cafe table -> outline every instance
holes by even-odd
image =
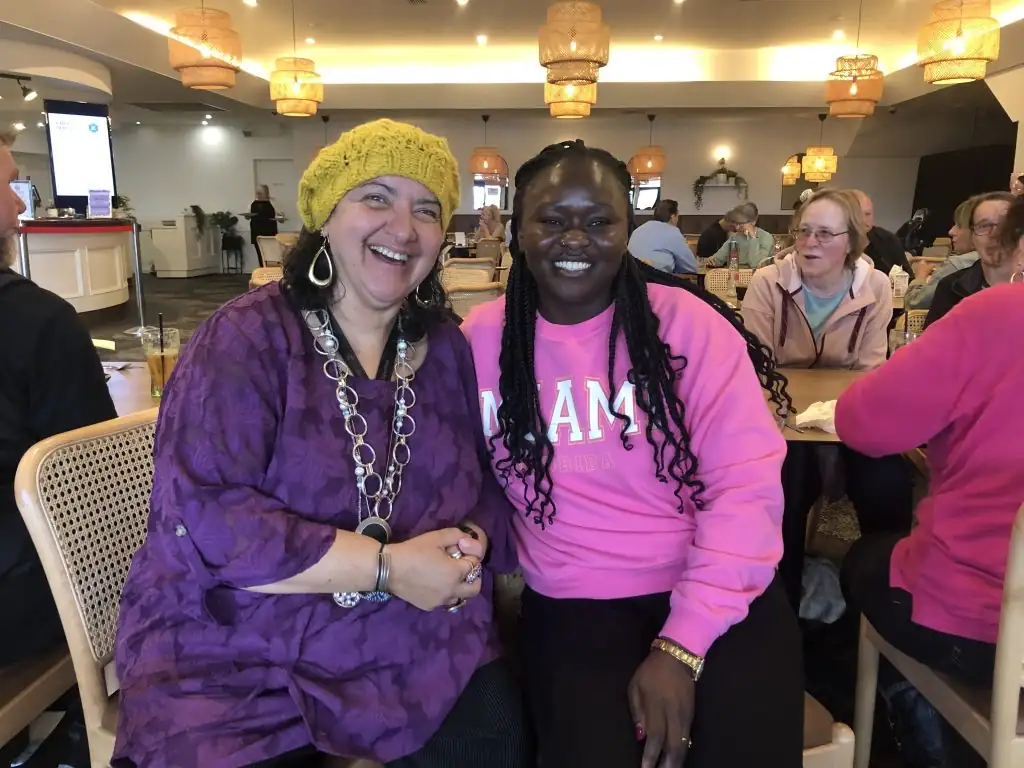
[[[802,428],[798,432],[795,423],[795,415],[804,412],[814,402],[836,400],[851,385],[867,372],[841,369],[805,369],[781,368],[777,371],[787,379],[787,390],[793,401],[793,412],[788,416],[784,430],[785,440],[792,442],[841,442],[837,436],[815,428]],[[769,401],[774,416],[775,405]]]
[[[107,383],[116,410],[119,416],[125,416],[149,409],[159,407],[160,399],[151,396],[149,371],[145,363],[105,362],[103,365],[105,373],[110,377]]]

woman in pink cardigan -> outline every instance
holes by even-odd
[[[868,370],[881,365],[886,359],[888,326],[893,313],[889,277],[878,271],[863,253],[868,241],[863,213],[855,193],[843,190],[826,190],[817,193],[801,207],[795,230],[795,252],[776,263],[755,272],[742,304],[743,324],[771,348],[780,367]],[[872,459],[844,445],[839,447],[846,481],[846,493],[856,509],[862,532],[906,532],[911,525],[912,489],[910,470],[901,455]],[[807,514],[822,492],[822,479],[814,443],[791,443],[783,469],[785,508],[783,522],[784,554],[779,567],[792,605],[799,608]]]
[[[1011,209],[1002,229],[1001,246],[1016,265],[1014,284],[994,287],[968,298],[913,343],[899,350],[887,363],[849,388],[838,401],[835,426],[843,442],[870,456],[906,451],[926,443],[931,474],[929,493],[916,509],[918,524],[908,536],[876,534],[862,537],[852,548],[843,564],[843,586],[851,607],[860,610],[889,643],[932,668],[972,684],[991,684],[1005,570],[1012,525],[1024,498],[1024,412],[1019,404],[1024,384],[1024,284],[1024,200],[1019,200]],[[889,665],[882,665],[879,688],[897,722],[916,720],[906,737],[916,739],[928,765],[945,765],[938,715]],[[913,718],[899,717],[910,708]]]

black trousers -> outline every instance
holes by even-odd
[[[439,729],[418,752],[387,764],[387,768],[534,768],[535,750],[526,720],[520,687],[505,661],[497,660],[482,667],[473,675],[465,690]],[[311,747],[256,764],[253,768],[316,768],[323,764],[325,756]]]
[[[265,265],[261,249],[256,236],[254,234],[251,238],[251,242],[256,252],[259,267],[264,267]]]
[[[885,533],[906,534],[912,525],[913,483],[911,470],[906,460],[900,455],[871,458],[840,444],[839,448],[845,475],[846,493],[856,511],[862,534]],[[813,442],[790,442],[782,473],[785,501],[783,521],[784,552],[779,568],[791,605],[798,612],[802,589],[802,574],[808,513],[822,492],[822,479]]]
[[[628,702],[628,685],[669,615],[668,593],[613,600],[553,599],[525,589],[522,608],[522,646],[528,702],[538,739],[541,768],[639,768],[643,744],[637,740]],[[802,762],[803,714],[803,678],[800,633],[794,616],[777,579],[762,596],[753,601],[748,617],[721,636],[707,653],[705,670],[696,687],[695,714],[691,734],[693,742],[685,768],[718,768],[761,765],[777,768],[799,768]]]
[[[912,596],[904,590],[890,586],[889,579],[891,555],[900,535],[879,534],[863,537],[854,544],[844,560],[841,575],[842,589],[854,616],[864,615],[884,639],[903,652],[931,668],[971,684],[986,686],[991,685],[995,659],[995,645],[934,630],[915,623],[911,620]]]
[[[16,566],[0,579],[0,667],[12,664],[55,647],[64,642],[65,637],[53,596],[38,558],[32,557]]]

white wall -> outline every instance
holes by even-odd
[[[175,215],[194,203],[210,213],[219,210],[246,211],[253,196],[255,159],[288,159],[294,162],[292,188],[296,188],[302,171],[325,142],[373,115],[352,113],[341,118],[334,116],[326,128],[320,120],[283,120],[257,128],[254,136],[246,138],[239,129],[229,127],[131,126],[115,131],[113,141],[118,191],[130,197],[139,219],[145,222]],[[783,112],[746,110],[732,114],[693,112],[661,115],[655,123],[655,141],[665,147],[668,158],[663,195],[679,200],[683,213],[695,213],[691,189],[694,178],[715,168],[714,148],[724,144],[733,150],[728,165],[748,180],[750,197],[765,214],[780,213],[780,168],[790,155],[818,142],[819,124],[814,114],[790,115]],[[488,132],[488,143],[498,147],[513,171],[547,144],[579,137],[626,160],[648,140],[648,124],[644,114],[599,114],[582,121],[557,121],[540,112],[493,113]],[[825,141],[840,154],[839,171],[832,184],[859,187],[874,197],[878,223],[893,229],[909,217],[917,171],[917,156],[887,157],[844,156],[863,124],[849,120],[826,123]],[[463,169],[474,146],[483,142],[482,125],[478,114],[462,112],[450,114],[400,117],[446,137]],[[739,202],[731,189],[706,190],[703,213],[719,213]],[[40,144],[30,129],[17,145],[19,152],[37,150],[46,154],[45,139]],[[298,228],[294,199],[274,201],[291,220],[283,229]],[[463,213],[471,213],[470,179],[463,173]]]

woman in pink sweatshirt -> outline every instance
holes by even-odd
[[[844,590],[853,608],[861,611],[885,639],[902,651],[937,670],[973,684],[991,684],[1011,528],[1024,496],[1024,413],[1019,404],[1024,385],[1024,285],[1012,284],[992,288],[966,299],[916,341],[898,351],[887,363],[849,388],[838,400],[835,425],[843,442],[870,456],[906,451],[927,442],[930,473],[929,493],[916,508],[917,526],[906,536],[877,534],[863,537],[852,548],[843,565]],[[1016,266],[1014,282],[1024,282],[1024,202],[1015,202],[1003,225],[1001,247]],[[883,666],[879,690],[894,709],[913,704],[916,692]],[[941,731],[917,715],[917,726],[931,761],[941,764]]]
[[[817,193],[800,208],[795,234],[795,251],[784,260],[754,273],[743,302],[742,314],[746,327],[770,347],[782,367],[870,370],[886,360],[887,330],[892,316],[891,281],[863,253],[868,241],[866,223],[857,194],[846,190],[825,190]],[[909,465],[901,456],[870,458],[844,445],[838,447],[845,477],[845,490],[856,511],[862,532],[907,532],[911,523],[912,483]],[[800,606],[807,513],[824,491],[816,444],[805,442],[791,442],[783,470],[785,505],[783,525],[785,549],[780,568],[793,607]]]
[[[463,327],[473,347],[484,428],[491,440],[495,470],[519,512],[514,527],[527,584],[523,597],[521,635],[528,693],[544,766],[622,768],[699,768],[754,765],[795,768],[802,762],[802,663],[798,629],[774,573],[782,551],[780,470],[786,447],[766,402],[752,358],[772,391],[779,382],[761,346],[719,301],[714,307],[687,289],[651,284],[626,248],[632,225],[629,172],[622,161],[578,141],[550,146],[518,171],[512,221],[513,262],[505,299],[476,308]],[[743,722],[744,738],[736,739],[736,722]]]

